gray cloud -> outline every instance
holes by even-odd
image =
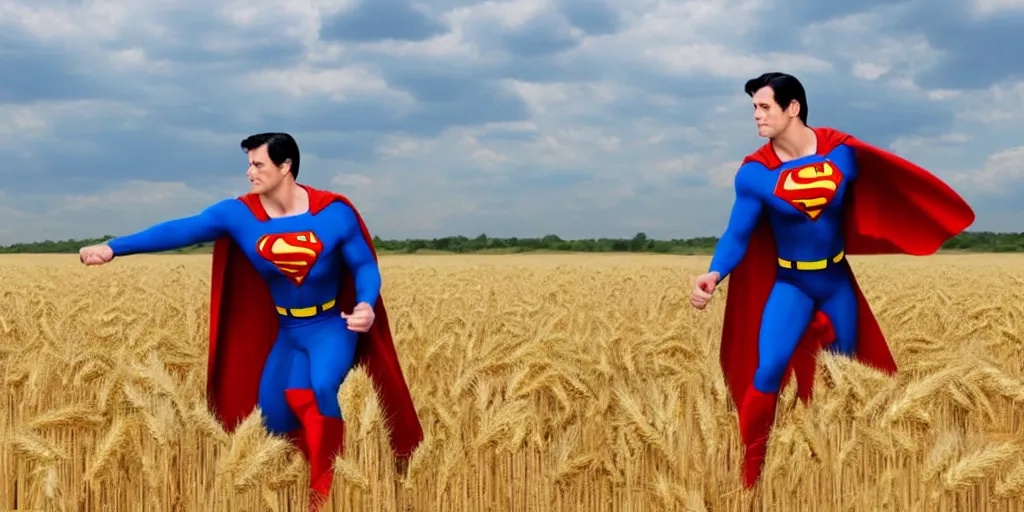
[[[388,39],[407,41],[421,41],[447,32],[446,27],[423,10],[419,9],[407,0],[360,0],[356,7],[338,13],[324,20],[320,33],[321,39],[331,41],[376,41]]]
[[[614,34],[621,26],[621,19],[609,3],[603,0],[561,0],[559,4],[559,11],[569,23],[590,35],[596,36]]]
[[[813,125],[825,125],[841,127],[859,134],[865,140],[880,146],[888,146],[900,137],[917,135],[926,136],[935,136],[949,131],[954,123],[955,111],[945,108],[936,108],[936,102],[917,91],[879,89],[878,83],[852,79],[848,75],[840,77],[825,77],[821,80],[808,81],[809,123]]]
[[[948,0],[937,2],[922,3],[902,20],[899,26],[905,32],[921,31],[931,47],[946,54],[944,59],[939,65],[922,73],[919,80],[922,87],[954,89],[983,89],[998,81],[1024,79],[1024,60],[1020,56],[1024,35],[1024,10],[1018,7],[1016,12],[974,13],[969,6]],[[976,2],[982,5],[987,2]]]
[[[1024,122],[1024,83],[1009,51],[1024,44],[1021,11],[986,12],[961,1],[928,8],[922,0],[872,2],[824,7],[811,1],[729,0],[705,4],[615,0],[586,0],[481,2],[454,0],[431,2],[330,0],[291,2],[231,0],[93,4],[50,1],[0,0],[0,118],[0,150],[5,156],[0,211],[19,222],[0,231],[0,243],[126,232],[170,216],[186,215],[219,198],[245,191],[245,160],[237,142],[252,132],[284,130],[296,135],[304,152],[303,181],[350,194],[380,236],[508,235],[631,236],[636,230],[663,237],[715,235],[724,227],[731,199],[731,174],[742,157],[764,142],[755,135],[742,82],[769,69],[794,72],[808,87],[812,124],[834,126],[914,159],[952,182],[979,210],[977,229],[1006,229],[1024,209],[1005,195],[1023,177],[1013,157]]]
[[[103,88],[94,75],[90,76],[87,70],[83,70],[75,60],[60,49],[32,43],[21,37],[0,33],[0,70],[3,70],[3,79],[0,83],[0,102],[9,103],[19,103],[36,100],[63,100],[103,95]]]
[[[807,0],[768,0],[760,3],[760,13],[778,21],[777,25],[767,22],[756,27],[748,37],[757,46],[788,51],[819,51],[821,47],[837,46],[842,43],[826,33],[819,33],[813,38],[806,37],[801,30],[782,30],[779,25],[808,26],[824,22],[845,20],[852,24],[867,22],[864,32],[874,32],[876,40],[885,35],[891,37],[898,36],[926,45],[931,51],[943,53],[943,57],[917,74],[915,82],[922,87],[940,89],[984,89],[997,82],[1024,79],[1024,67],[1018,54],[1024,37],[1024,9],[1006,2],[953,0],[868,0],[860,2],[830,3]],[[884,55],[860,55],[865,61]]]
[[[748,37],[756,45],[776,51],[798,51],[806,47],[802,34],[804,28],[818,23],[845,18],[858,14],[885,11],[890,24],[892,19],[889,15],[892,7],[897,7],[908,4],[908,0],[864,0],[856,2],[824,2],[812,0],[766,0],[756,3],[756,8],[761,17],[762,22],[753,27]],[[817,41],[818,47],[831,45],[835,43],[827,38],[822,38]],[[910,3],[921,3],[922,0],[910,0]],[[874,26],[867,29],[874,30],[882,27]]]
[[[571,32],[571,27],[561,15],[549,14],[540,17],[521,27],[509,31],[501,37],[501,44],[516,57],[533,58],[546,56],[563,52],[575,47],[581,40]]]

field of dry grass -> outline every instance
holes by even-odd
[[[831,355],[821,358],[815,398],[807,408],[786,391],[761,486],[751,493],[740,487],[738,432],[716,357],[724,296],[700,313],[686,303],[692,279],[707,266],[705,257],[521,255],[513,256],[384,256],[384,286],[399,352],[427,436],[404,477],[396,475],[369,381],[361,370],[350,375],[338,396],[349,423],[347,453],[338,463],[331,510],[416,511],[900,510],[1015,510],[1024,502],[1024,257],[943,255],[929,258],[885,257],[852,259],[867,296],[888,336],[901,370],[895,380]],[[0,510],[123,511],[224,511],[303,510],[307,475],[302,459],[284,442],[265,435],[256,416],[228,437],[206,411],[203,396],[207,348],[208,256],[137,256],[86,269],[73,256],[0,257],[0,369],[4,378],[0,425]]]

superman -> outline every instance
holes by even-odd
[[[810,397],[817,353],[824,348],[892,375],[897,367],[884,336],[853,274],[846,256],[888,254],[930,255],[974,222],[974,211],[956,192],[927,171],[906,160],[832,128],[807,126],[808,107],[804,88],[795,76],[768,72],[745,83],[745,92],[751,97],[758,134],[770,140],[743,160],[734,178],[735,199],[726,228],[716,248],[707,273],[696,278],[690,304],[702,310],[723,278],[731,277],[725,307],[719,362],[738,413],[739,433],[745,447],[742,474],[745,487],[755,486],[763,466],[769,432],[775,419],[778,393],[791,375],[796,377],[798,394],[805,403]]]
[[[249,159],[250,193],[221,201],[194,216],[163,222],[143,231],[79,250],[82,262],[89,265],[104,264],[120,256],[169,250],[204,242],[214,242],[207,397],[217,417],[230,432],[259,405],[268,431],[289,437],[304,454],[310,464],[310,502],[316,511],[329,495],[333,477],[333,461],[344,451],[345,425],[338,399],[339,389],[351,368],[363,364],[381,397],[393,451],[402,463],[422,441],[422,430],[397,358],[380,289],[381,276],[372,239],[360,214],[345,196],[298,184],[300,153],[294,138],[281,132],[252,135],[240,142]]]

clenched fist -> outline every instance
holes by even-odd
[[[102,265],[112,260],[114,256],[113,250],[105,243],[81,248],[79,252],[81,262],[87,265]]]
[[[352,313],[341,312],[341,317],[346,320],[348,329],[352,331],[364,333],[368,331],[374,322],[375,314],[373,307],[369,303],[361,302],[355,306]]]
[[[703,309],[710,300],[718,284],[720,276],[719,272],[710,272],[697,277],[690,301],[693,306],[698,309]]]

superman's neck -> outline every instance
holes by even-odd
[[[301,187],[291,180],[286,180],[272,190],[260,196],[260,200],[269,217],[273,218],[293,216],[303,214],[309,210],[309,200],[308,193]]]
[[[800,123],[794,122],[782,133],[771,141],[773,149],[781,162],[786,162],[800,158],[816,154],[817,148],[817,135],[812,129]]]

